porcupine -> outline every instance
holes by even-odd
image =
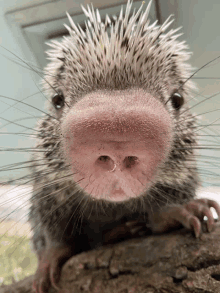
[[[58,289],[57,283],[63,263],[73,255],[111,242],[138,235],[148,229],[155,233],[163,232],[182,225],[195,232],[197,238],[201,232],[201,221],[205,215],[208,219],[208,231],[212,230],[215,223],[209,207],[214,207],[220,216],[220,208],[216,202],[206,199],[194,199],[199,180],[194,151],[197,141],[193,128],[197,120],[190,112],[187,102],[191,97],[194,86],[190,78],[193,71],[187,62],[190,56],[184,43],[178,42],[175,30],[165,32],[171,23],[170,18],[161,26],[154,24],[150,25],[148,21],[149,4],[146,10],[142,12],[142,7],[132,15],[132,2],[128,1],[125,12],[122,11],[113,24],[107,16],[105,22],[100,21],[99,13],[95,14],[92,6],[82,10],[88,18],[85,32],[68,17],[72,28],[68,27],[70,35],[60,43],[52,42],[53,49],[48,53],[51,61],[45,70],[43,85],[46,95],[51,99],[48,108],[49,114],[40,120],[37,127],[38,135],[36,148],[43,151],[34,154],[31,171],[34,179],[34,187],[29,218],[33,232],[33,245],[39,261],[34,283],[35,292],[46,292],[50,285]],[[121,227],[122,234],[116,233],[117,227]],[[44,163],[39,165],[38,160]]]

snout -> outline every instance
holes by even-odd
[[[169,152],[172,139],[172,123],[168,112],[159,100],[143,90],[126,90],[113,92],[103,91],[95,92],[88,94],[75,104],[69,112],[62,125],[63,143],[67,160],[71,165],[74,181],[88,194],[92,197],[98,199],[104,199],[110,201],[124,201],[134,197],[137,197],[144,192],[152,185],[160,167],[166,158]]]

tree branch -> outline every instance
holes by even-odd
[[[184,229],[169,233],[160,235],[155,235],[144,238],[133,239],[116,244],[107,246],[72,257],[63,267],[60,283],[61,288],[60,293],[68,292],[73,293],[83,292],[96,293],[166,293],[186,293],[190,292],[197,293],[220,293],[220,224],[216,223],[216,230],[211,233],[204,233],[198,240],[189,232]],[[33,275],[17,283],[7,286],[0,287],[0,293],[32,293],[32,288]],[[49,293],[56,292],[52,288]]]

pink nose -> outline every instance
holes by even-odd
[[[112,201],[123,201],[141,194],[151,185],[159,169],[159,165],[164,161],[169,150],[171,138],[171,124],[169,115],[161,103],[153,97],[139,90],[138,92],[134,90],[133,91],[112,93],[100,92],[89,94],[73,106],[63,123],[62,130],[67,160],[72,166],[74,181],[89,195],[98,199],[104,199]]]

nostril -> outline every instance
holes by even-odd
[[[111,160],[109,156],[101,156],[97,159],[102,162],[106,162],[110,160]]]
[[[127,156],[124,160],[125,168],[132,168],[136,163],[137,165],[138,158],[135,156]]]
[[[98,157],[95,163],[97,167],[98,167],[103,170],[110,171],[115,171],[117,165],[120,168],[119,166],[121,165],[119,161],[119,164],[115,163],[112,158],[106,155],[103,155]],[[137,165],[138,161],[138,157],[134,156],[129,156],[125,157],[122,163],[123,164],[123,168],[120,170],[126,169],[130,169]]]
[[[113,169],[115,165],[113,160],[108,156],[106,155],[105,155],[98,157],[98,159],[96,161],[96,165],[100,168],[104,170],[105,170],[109,171]]]

